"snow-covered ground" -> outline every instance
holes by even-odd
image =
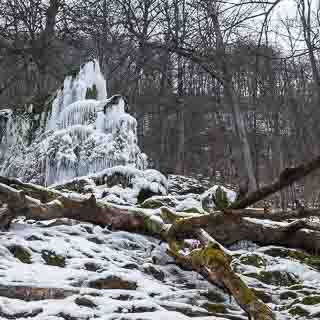
[[[228,293],[209,283],[196,272],[181,270],[166,253],[167,245],[154,238],[122,231],[114,232],[102,227],[70,220],[34,221],[26,221],[22,218],[15,221],[9,232],[0,232],[0,319],[69,320],[93,319],[132,320],[151,320],[222,319],[244,320],[248,318]],[[318,319],[320,315],[320,257],[312,256],[302,252],[274,246],[260,247],[250,242],[241,242],[229,248],[233,256],[232,266],[254,290],[256,294],[276,312],[278,319]],[[144,207],[152,214],[158,215],[159,211],[158,207],[162,205],[188,212],[203,212],[201,200],[208,192],[199,195],[195,194],[155,196],[138,205]]]

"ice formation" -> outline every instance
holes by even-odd
[[[58,91],[52,103],[51,111],[46,114],[40,114],[34,115],[32,107],[22,113],[16,115],[9,111],[0,113],[1,143],[7,151],[0,151],[2,162],[0,173],[6,176],[17,176],[26,181],[48,185],[59,183],[78,176],[92,174],[113,166],[124,165],[143,170],[147,167],[147,157],[140,150],[137,144],[137,121],[125,111],[126,101],[121,95],[115,95],[108,99],[106,89],[105,82],[97,61],[90,61],[81,68],[78,76],[69,76],[65,79],[63,88]],[[34,139],[29,141],[33,121],[41,121]]]
[[[104,78],[100,70],[99,63],[95,60],[94,60],[87,63],[81,68],[79,73],[75,77],[71,75],[65,78],[64,83],[62,89],[58,90],[56,98],[52,105],[52,112],[49,119],[47,126],[48,129],[56,129],[59,124],[57,120],[60,116],[61,112],[65,112],[63,111],[72,104],[77,101],[82,101],[88,99],[88,91],[93,90],[96,94],[95,99],[99,101],[103,101],[107,99],[106,83]],[[84,106],[87,112],[94,103],[89,106],[90,103],[89,102],[86,109]],[[79,105],[78,108],[82,108]],[[73,109],[71,107],[70,111]]]

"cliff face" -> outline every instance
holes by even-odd
[[[1,161],[0,170],[1,175],[18,177],[25,181],[47,185],[58,183],[76,177],[96,173],[104,169],[119,165],[132,167],[144,170],[147,166],[147,157],[140,150],[137,144],[137,124],[135,119],[126,112],[126,102],[122,96],[114,96],[108,99],[105,82],[97,61],[91,61],[81,67],[79,73],[66,77],[62,88],[40,105],[32,105],[14,110],[1,110],[0,115],[0,134],[1,144],[0,157]]]

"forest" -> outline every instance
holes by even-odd
[[[155,168],[170,173],[218,176],[228,183],[238,182],[249,177],[251,187],[269,182],[282,170],[319,153],[317,146],[318,126],[318,95],[320,78],[318,63],[319,35],[319,8],[316,1],[235,1],[141,1],[98,1],[94,0],[76,1],[4,1],[0,7],[1,74],[0,105],[12,107],[36,101],[40,103],[56,90],[66,74],[72,74],[77,67],[91,57],[98,57],[107,83],[107,91],[112,94],[119,93],[126,95],[139,123],[139,143],[153,161]],[[298,194],[307,202],[318,203],[318,194],[314,187],[318,182],[317,174],[305,180],[303,184],[284,193],[279,201],[284,206],[294,201]]]
[[[320,315],[320,148],[318,144],[320,111],[320,3],[313,0],[1,0],[0,8],[0,319],[67,320],[160,320],[164,319],[189,320],[261,320],[318,319]]]

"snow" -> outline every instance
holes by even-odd
[[[188,197],[180,202],[175,208],[175,210],[180,211],[184,211],[192,209],[196,208],[195,209],[200,213],[204,213],[205,211],[203,210],[201,202],[197,200],[192,197]]]
[[[60,189],[68,189],[68,186],[73,185],[77,185],[79,180],[87,181],[87,190],[90,189],[91,191],[98,199],[103,198],[103,201],[110,202],[122,205],[135,204],[139,201],[137,198],[141,190],[147,190],[160,195],[167,195],[167,181],[164,175],[157,171],[152,169],[140,170],[133,166],[127,165],[129,166],[116,166],[102,170],[94,174],[73,179],[64,183],[66,184],[58,184],[51,186]]]
[[[234,303],[230,303],[225,293],[209,284],[198,275],[193,272],[180,270],[177,266],[167,263],[173,259],[166,254],[166,245],[152,238],[125,232],[111,232],[107,229],[89,224],[80,223],[72,225],[49,226],[48,222],[42,222],[31,225],[21,222],[14,223],[9,233],[2,233],[0,239],[0,248],[1,262],[0,271],[1,285],[16,286],[29,286],[33,288],[57,288],[71,292],[64,299],[44,299],[37,301],[26,301],[5,297],[1,292],[0,303],[1,319],[16,317],[20,314],[35,312],[32,318],[36,320],[53,319],[60,320],[66,317],[74,319],[86,319],[90,318],[101,319],[182,319],[187,320],[192,318],[179,310],[186,310],[209,316],[211,314],[202,306],[207,300],[203,295],[209,288],[213,288],[226,302],[226,306],[231,305],[230,314],[239,314],[240,310]],[[137,290],[123,289],[98,289],[89,287],[94,280],[104,279],[114,275],[124,281],[137,282]],[[8,249],[11,245],[18,245],[29,251],[32,257],[32,264],[21,263]],[[42,252],[46,250],[66,258],[65,268],[46,264],[42,257]],[[148,265],[163,273],[163,280],[159,280],[150,273],[146,272]],[[77,304],[79,298],[85,298],[93,303],[96,307],[87,307]],[[86,268],[89,264],[97,266],[96,272]],[[203,319],[200,315],[194,319]],[[152,261],[157,261],[155,265]]]

